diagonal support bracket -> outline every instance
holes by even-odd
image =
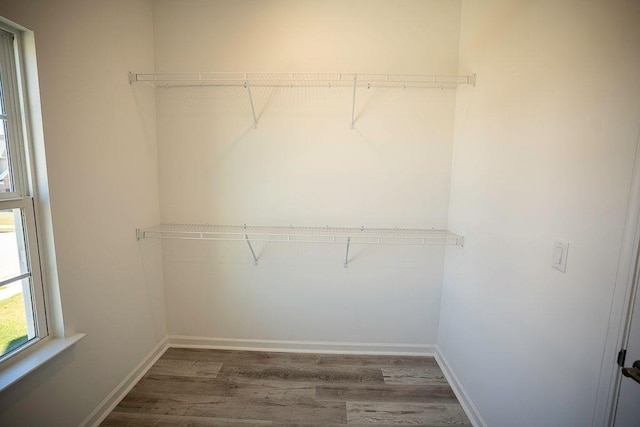
[[[258,259],[256,256],[253,248],[247,234],[244,235],[244,236],[250,250],[253,258],[254,260],[254,265],[258,265]]]
[[[351,237],[348,237],[347,240],[346,253],[344,263],[344,267],[347,268],[348,268],[348,262],[350,245]]]
[[[357,81],[357,75],[356,73],[353,77],[353,87],[352,104],[351,125],[351,129],[355,128],[354,127],[355,121],[355,109],[356,101]]]
[[[248,80],[245,75],[245,79],[244,86],[247,90],[247,92],[249,99],[250,104],[253,118],[253,127],[256,128],[257,126],[257,118],[254,105],[251,88],[250,84]]]

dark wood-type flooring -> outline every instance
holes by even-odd
[[[101,426],[258,426],[267,425],[290,426],[380,425],[393,426],[430,426],[471,425],[434,359],[427,357],[369,356],[253,352],[171,348],[165,353],[105,420]]]

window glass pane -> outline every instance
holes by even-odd
[[[31,281],[29,275],[27,254],[24,234],[22,209],[16,208],[0,210],[0,357],[23,344],[35,336],[34,320],[31,299]]]
[[[4,95],[2,80],[1,78],[2,74],[2,70],[0,67],[0,193],[13,191],[9,161],[9,157],[7,124],[7,120]]]
[[[8,139],[6,135],[7,123],[5,119],[0,119],[0,193],[9,192],[13,191],[9,161]]]
[[[0,282],[20,275],[29,271],[25,241],[23,230],[22,209],[14,209],[0,210]]]
[[[29,340],[35,337],[32,319],[32,313],[29,296],[29,279],[22,279],[0,287],[0,357],[1,357],[24,344]]]

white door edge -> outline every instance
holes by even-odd
[[[621,377],[620,367],[616,363],[618,352],[625,347],[629,336],[628,326],[636,288],[636,271],[640,266],[638,261],[640,241],[640,127],[636,145],[636,151],[623,237],[621,244],[618,266],[611,305],[608,328],[602,358],[601,368],[592,422],[592,427],[606,426],[613,427],[616,406]]]

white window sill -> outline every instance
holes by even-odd
[[[55,338],[49,339],[40,345],[29,354],[25,356],[16,355],[16,361],[7,361],[9,366],[3,367],[0,371],[0,392],[8,388],[69,348],[87,335],[80,333],[66,338]]]

